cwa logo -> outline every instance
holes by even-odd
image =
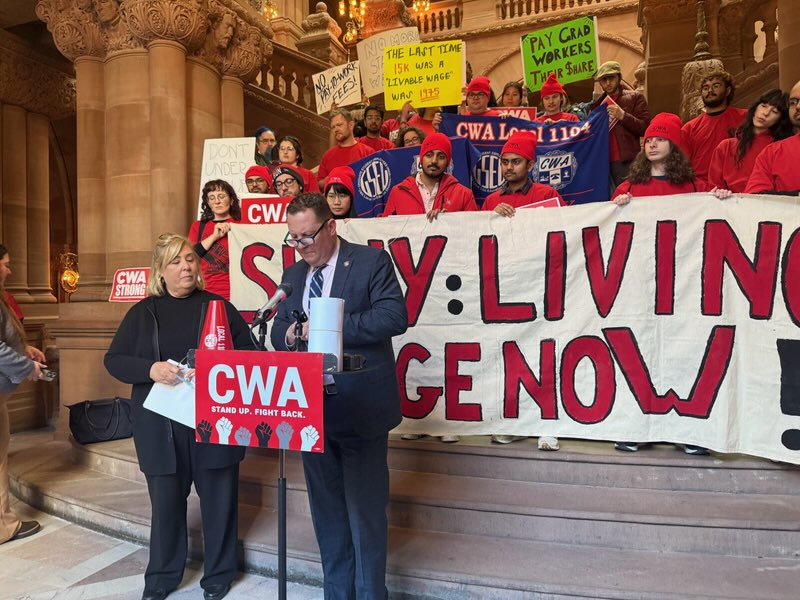
[[[391,181],[391,175],[389,167],[386,161],[381,158],[377,157],[364,164],[359,173],[357,184],[360,194],[367,200],[373,202],[385,196],[389,189]]]
[[[498,153],[494,152],[483,152],[473,169],[472,178],[475,185],[484,193],[490,193],[497,189],[502,184],[502,174],[500,166],[500,157]]]
[[[539,183],[548,185],[557,190],[560,190],[571,183],[577,171],[578,164],[573,152],[557,151],[553,151],[536,157],[536,163],[534,169],[534,180]]]

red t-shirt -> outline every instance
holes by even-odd
[[[573,122],[580,121],[579,117],[575,114],[563,112],[559,112],[551,115],[543,114],[538,116],[533,120],[536,122],[544,122],[548,119],[552,121],[559,121],[564,120]]]
[[[201,269],[205,282],[205,290],[217,294],[226,299],[230,300],[229,257],[229,247],[228,236],[224,236],[213,244],[210,249],[203,253],[199,251]],[[190,228],[188,239],[195,244],[196,250],[200,250],[197,246],[201,241],[213,233],[215,221],[206,221],[201,233],[201,221],[195,221]],[[232,218],[220,222],[235,222]]]
[[[555,189],[549,186],[532,182],[530,180],[520,189],[513,192],[506,191],[505,185],[488,196],[485,200],[482,206],[482,210],[493,210],[501,203],[505,203],[510,205],[515,208],[523,207],[532,203],[557,197],[563,203],[563,199]]]
[[[357,138],[358,142],[368,146],[376,151],[395,148],[395,145],[388,139],[381,136],[375,138],[371,138],[367,136],[363,136],[365,137]]]
[[[797,192],[800,188],[800,168],[796,165],[797,158],[800,154],[800,133],[789,138],[771,144],[764,148],[756,159],[754,168],[745,190],[746,193],[758,193],[766,191],[781,192]]]
[[[467,110],[462,114],[465,116],[501,116],[500,112],[494,109],[489,108],[485,112],[478,114],[474,114]]]
[[[683,146],[698,179],[707,180],[710,162],[714,151],[721,141],[734,136],[736,129],[746,116],[747,110],[733,107],[729,107],[720,113],[710,114],[704,113],[684,124],[682,128]]]
[[[775,140],[768,131],[755,136],[751,146],[742,158],[742,162],[737,165],[736,161],[738,138],[729,138],[722,141],[713,152],[708,174],[709,185],[739,193],[745,192],[749,178],[752,172],[757,158],[764,149]]]
[[[331,170],[340,166],[346,166],[373,153],[373,149],[362,143],[358,142],[350,146],[343,147],[336,145],[325,152],[320,163],[317,175],[318,180],[320,184],[326,179]]]
[[[696,192],[706,192],[710,189],[704,181],[697,179],[679,184],[675,184],[669,181],[664,177],[652,177],[647,183],[632,183],[625,181],[616,188],[611,197],[612,200],[618,196],[630,192],[634,197],[653,196],[662,196]]]

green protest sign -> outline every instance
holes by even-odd
[[[533,92],[538,91],[550,73],[554,73],[561,84],[590,79],[598,67],[598,43],[596,21],[595,17],[583,17],[540,30],[521,36],[521,52],[526,87]]]

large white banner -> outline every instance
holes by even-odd
[[[601,203],[561,208],[519,210],[512,219],[489,213],[444,214],[431,224],[423,216],[358,219],[336,223],[342,238],[386,247],[395,263],[409,312],[409,330],[394,340],[405,420],[397,431],[427,433],[550,435],[601,440],[662,441],[695,444],[723,453],[744,453],[800,464],[800,235],[800,215],[796,199],[772,197],[735,197],[722,202],[705,193],[657,198],[637,198],[627,207]],[[243,311],[258,309],[279,282],[282,269],[297,260],[293,251],[283,246],[284,225],[234,226],[231,236],[232,301]]]

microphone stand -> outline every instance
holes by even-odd
[[[287,521],[286,510],[287,487],[285,475],[285,467],[286,449],[278,448],[278,462],[279,468],[277,484],[278,506],[278,594],[279,600],[287,600],[287,546],[286,525]],[[258,340],[258,350],[267,351],[265,340],[267,324],[276,314],[278,310],[274,310],[259,323]]]

